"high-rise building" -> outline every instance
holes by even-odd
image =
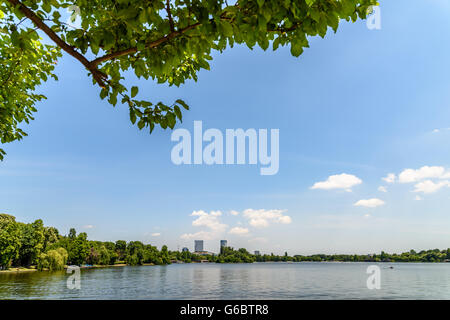
[[[227,240],[220,240],[220,253],[223,253],[223,248],[226,247],[227,247]]]
[[[203,244],[203,240],[195,240],[194,245],[194,249],[195,247],[194,251],[197,252],[202,252],[204,251]]]
[[[259,256],[260,255],[260,251],[254,251],[254,255]]]
[[[187,247],[183,247],[182,250],[182,252],[189,252],[189,249]]]

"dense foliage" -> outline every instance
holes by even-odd
[[[450,247],[449,249],[439,250],[441,249],[424,250],[417,252],[413,250],[399,254],[390,254],[383,251],[379,254],[358,255],[344,254],[327,255],[325,254],[317,254],[308,256],[296,255],[292,257],[286,254],[282,256],[274,255],[266,255],[256,256],[256,260],[260,262],[271,261],[285,261],[300,262],[304,261],[319,262],[323,261],[344,262],[446,262],[450,262]]]
[[[173,128],[178,120],[182,119],[181,109],[189,107],[181,98],[169,105],[162,102],[153,104],[146,100],[136,99],[139,91],[137,85],[127,89],[123,84],[124,74],[130,70],[139,78],[152,79],[160,83],[179,86],[189,79],[197,80],[197,74],[202,69],[209,70],[212,51],[222,51],[237,44],[244,44],[251,48],[258,46],[265,50],[271,45],[274,51],[281,46],[290,46],[291,54],[298,57],[309,44],[309,38],[316,36],[324,37],[329,29],[336,31],[341,20],[352,21],[365,18],[373,5],[377,5],[377,0],[238,0],[230,4],[225,0],[21,0],[0,0],[0,7],[0,115],[0,142],[5,143],[20,139],[26,134],[18,127],[20,123],[32,120],[32,113],[36,111],[36,103],[46,97],[35,92],[37,86],[52,76],[55,80],[54,66],[63,51],[78,60],[101,89],[100,97],[115,106],[119,101],[129,108],[131,122],[141,129],[147,127],[151,131],[157,126]],[[81,18],[81,27],[75,27],[62,20],[61,13],[69,8]],[[51,40],[52,45],[44,44],[41,36]],[[0,160],[4,154],[0,148]]]
[[[65,265],[113,265],[117,263],[126,263],[130,265],[137,265],[146,263],[153,264],[170,264],[172,259],[176,259],[176,255],[170,255],[166,245],[159,250],[154,246],[146,245],[138,241],[127,242],[121,239],[115,242],[88,241],[86,232],[77,234],[75,229],[70,229],[68,236],[61,236],[56,228],[44,226],[41,219],[29,224],[17,222],[13,216],[5,214],[0,214],[0,269],[6,269],[11,266],[22,267],[36,266],[40,270],[46,269],[51,270],[62,270]]]
[[[436,249],[417,252],[413,250],[399,254],[390,254],[383,251],[379,254],[359,255],[352,255],[338,254],[334,255],[318,254],[307,256],[300,255],[290,256],[286,253],[283,255],[266,254],[262,255],[255,255],[251,254],[245,249],[234,250],[233,248],[226,247],[222,251],[218,256],[208,256],[208,260],[211,262],[224,263],[240,263],[263,262],[323,262],[327,261],[332,262],[450,262],[450,248],[443,250]]]
[[[290,256],[286,253],[282,255],[267,254],[261,255],[253,255],[243,248],[236,250],[230,247],[223,247],[218,255],[211,254],[201,255],[187,251],[169,251],[166,245],[162,246],[160,250],[155,246],[137,241],[128,242],[121,240],[114,242],[107,241],[105,242],[88,240],[86,232],[77,234],[76,230],[72,228],[67,236],[61,236],[55,227],[45,227],[41,219],[29,224],[17,222],[13,216],[5,214],[0,214],[0,269],[6,269],[12,266],[19,267],[35,266],[40,270],[62,270],[65,265],[112,265],[120,263],[131,265],[139,265],[148,264],[165,265],[174,262],[182,262],[186,263],[197,262],[235,263],[272,262],[337,261],[346,262],[439,262],[450,261],[450,249],[442,250],[437,249],[417,252],[413,250],[400,254],[393,254],[385,253],[369,255],[331,255],[319,254],[307,256],[298,255]]]

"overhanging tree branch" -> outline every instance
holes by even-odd
[[[111,60],[124,56],[135,53],[139,51],[138,47],[134,47],[110,53],[90,61],[71,46],[64,41],[49,27],[30,9],[18,0],[9,0],[7,1],[16,7],[40,29],[63,50],[78,60],[84,65],[86,69],[90,71],[97,82],[102,88],[106,87],[105,82],[107,80],[107,76],[97,68],[100,63]],[[196,23],[175,31],[174,23],[171,14],[169,1],[167,1],[167,8],[166,6],[170,27],[172,32],[165,36],[156,40],[150,42],[144,47],[149,48],[154,48],[191,30],[201,25],[201,22]],[[270,32],[287,32],[295,30],[299,25],[295,25],[287,29],[278,28],[273,30],[267,30]],[[219,19],[232,20],[223,14]]]
[[[63,50],[81,62],[92,74],[94,78],[103,89],[105,86],[104,80],[107,76],[90,63],[83,55],[76,51],[74,47],[71,46],[64,41],[49,27],[30,9],[18,0],[7,0],[10,4],[17,8],[28,18],[52,40],[58,46]]]
[[[195,23],[195,24],[188,26],[177,31],[172,32],[166,36],[165,36],[149,43],[144,47],[149,48],[153,48],[158,46],[170,40],[175,38],[180,35],[201,25],[201,23]],[[107,54],[92,61],[91,64],[93,67],[97,67],[101,63],[117,58],[127,55],[135,53],[139,51],[137,47],[134,47]]]

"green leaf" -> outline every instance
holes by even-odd
[[[131,97],[133,98],[137,95],[139,90],[138,87],[134,86],[131,88]]]
[[[176,104],[174,107],[174,111],[179,120],[182,121],[182,114],[180,109]]]
[[[300,56],[303,52],[303,48],[300,42],[295,42],[291,43],[291,50],[290,50],[292,55],[296,57]]]
[[[136,114],[134,108],[130,108],[129,110],[130,114],[130,121],[133,123],[131,124],[135,124],[136,120]]]
[[[176,103],[180,104],[184,109],[189,110],[189,107],[183,100],[179,99],[175,101],[177,102]]]

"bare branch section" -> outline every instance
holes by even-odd
[[[173,32],[175,31],[173,19],[171,14],[170,1],[171,0],[166,0],[166,9],[168,16],[169,23],[171,32]]]

